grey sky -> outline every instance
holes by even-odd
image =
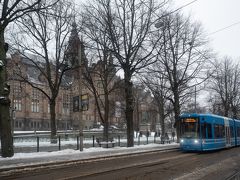
[[[183,10],[186,15],[191,14],[193,19],[201,22],[207,35],[209,33],[210,46],[214,51],[218,53],[219,57],[229,56],[235,59],[237,58],[240,59],[240,9],[239,11],[240,5],[240,0],[198,0],[187,7],[183,8]],[[174,4],[175,8],[178,8],[193,1],[194,0],[172,0]],[[236,23],[238,22],[238,24],[221,31],[217,32],[216,31]],[[76,3],[79,4],[82,2],[86,2],[86,0],[75,0]]]
[[[209,35],[210,42],[210,46],[218,53],[220,57],[227,55],[233,58],[240,58],[240,9],[239,11],[240,5],[240,0],[199,0],[194,3],[188,6],[183,9],[186,14],[192,13],[191,14],[195,20],[201,21],[205,30]],[[175,0],[175,7],[179,7],[192,1],[193,0]],[[223,28],[233,24],[235,23],[239,23],[222,31],[216,32],[216,31]]]

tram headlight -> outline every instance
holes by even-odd
[[[182,143],[185,141],[182,139],[179,141]]]
[[[198,144],[199,142],[196,138],[194,141],[195,144]]]

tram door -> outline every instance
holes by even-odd
[[[229,146],[231,146],[231,138],[230,127],[228,126],[227,128],[225,125],[225,130],[226,140],[226,144],[227,148]]]
[[[229,121],[226,117],[224,120],[225,128],[225,133],[226,143],[226,147],[232,146],[231,145],[231,135],[230,130]]]

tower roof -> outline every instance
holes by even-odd
[[[67,48],[65,52],[66,57],[65,61],[73,66],[78,65],[84,62],[86,59],[84,52],[84,47],[83,43],[80,39],[78,35],[77,25],[75,21],[72,24],[72,28],[69,39]]]
[[[69,39],[69,45],[74,44],[74,45],[78,44],[82,44],[82,43],[79,38],[78,34],[77,25],[75,21],[72,23],[72,28],[71,33]]]

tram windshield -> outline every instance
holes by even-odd
[[[180,121],[180,125],[181,137],[184,138],[198,138],[199,136],[199,127],[198,118],[182,118]]]

